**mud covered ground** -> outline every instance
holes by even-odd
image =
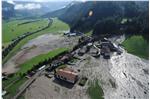
[[[77,55],[81,60],[78,60],[75,65],[67,65],[70,67],[74,69],[80,69],[79,76],[84,76],[88,77],[88,81],[92,81],[98,80],[104,92],[104,99],[148,99],[149,95],[149,82],[148,78],[149,74],[149,61],[147,60],[142,59],[136,56],[132,55],[128,53],[124,50],[122,54],[120,55],[115,54],[117,53],[113,53],[110,60],[105,60],[102,56],[99,58],[95,58],[88,54],[83,55],[85,56],[80,57]],[[57,81],[53,78],[51,79],[44,76],[40,76],[26,91],[25,94],[25,98],[28,99],[80,99],[89,99],[89,97],[87,93],[88,83],[87,81],[86,85],[84,87],[78,86],[78,82],[73,86],[70,88],[68,88],[69,85],[63,82],[59,82]],[[118,42],[122,41],[123,40],[118,40]],[[116,42],[116,40],[113,41]]]
[[[70,37],[70,38],[62,36],[63,35],[56,35],[48,34],[44,34],[46,35],[42,35],[36,38],[31,40],[26,44],[22,47],[20,51],[15,54],[17,55],[15,55],[4,64],[2,71],[7,73],[10,74],[8,73],[13,73],[17,71],[19,69],[18,66],[26,61],[31,59],[32,58],[41,54],[44,54],[52,50],[59,48],[66,47],[70,47],[74,46],[77,42],[77,40],[79,39],[75,38]]]

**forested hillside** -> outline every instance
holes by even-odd
[[[73,2],[68,5],[64,8],[45,14],[44,17],[57,17],[63,21],[70,25],[70,31],[73,32],[75,31],[88,32],[92,30],[93,32],[92,36],[107,36],[117,34],[122,34],[124,33],[128,35],[142,35],[147,41],[148,39],[148,26],[148,19],[149,21],[148,14],[148,2],[146,1],[137,1],[139,2],[132,1],[128,2],[124,1],[125,2],[113,1],[88,1],[86,2]]]

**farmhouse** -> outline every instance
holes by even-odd
[[[107,46],[111,49],[110,50],[114,52],[115,50],[116,52],[118,48],[117,45],[116,45],[110,41],[105,38],[106,39],[101,40],[100,48],[101,47],[102,48],[106,46]]]
[[[62,64],[63,64],[63,62],[59,60],[54,60],[53,62],[52,60],[51,67],[57,67]]]
[[[99,53],[97,49],[96,48],[92,46],[90,49],[89,53],[93,56],[95,56]]]
[[[55,77],[56,78],[66,81],[70,83],[74,83],[73,84],[77,81],[78,77],[78,73],[72,69],[70,68],[62,68],[64,69],[60,69],[56,70]]]
[[[66,54],[66,55],[61,57],[60,60],[61,61],[65,63],[66,63],[74,56],[71,54]]]

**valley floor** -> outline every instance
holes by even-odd
[[[88,54],[86,54],[83,56],[77,56],[82,60],[77,61],[75,65],[67,65],[70,67],[74,69],[80,69],[80,74],[79,72],[80,77],[84,76],[88,77],[88,81],[85,86],[84,87],[78,86],[78,82],[73,86],[70,88],[68,88],[69,85],[64,82],[59,83],[59,81],[55,80],[54,77],[50,79],[43,75],[42,75],[26,90],[25,94],[25,98],[28,99],[37,99],[35,98],[44,99],[90,99],[89,94],[88,96],[87,90],[89,86],[88,82],[93,82],[97,80],[98,80],[103,90],[104,94],[104,99],[148,99],[149,95],[149,88],[148,90],[149,83],[148,79],[149,73],[148,60],[144,60],[136,56],[132,55],[128,53],[124,50],[122,54],[120,55],[113,54],[110,60],[103,59],[103,57],[97,58],[95,58]]]
[[[76,70],[80,70],[79,74],[79,78],[85,76],[89,79],[83,87],[78,85],[79,81],[74,85],[73,86],[57,80],[53,77],[52,78],[48,78],[42,74],[27,88],[23,96],[27,99],[90,99],[90,97],[87,91],[89,86],[89,82],[94,82],[98,80],[99,85],[102,87],[104,94],[104,99],[148,99],[149,95],[149,88],[148,90],[149,83],[148,79],[149,73],[149,61],[147,60],[142,59],[136,56],[132,55],[128,53],[124,50],[122,54],[120,55],[115,54],[117,53],[113,53],[110,60],[107,60],[102,57],[96,58],[92,57],[91,55],[87,53],[82,56],[74,55],[79,58],[81,58],[73,65],[67,65],[67,66]],[[26,61],[31,59],[33,57],[40,54],[46,53],[50,50],[63,47],[69,47],[75,45],[77,42],[77,38],[72,37],[70,38],[65,37],[58,35],[46,34],[29,41],[28,43],[23,46],[21,51],[19,52],[6,63],[3,69],[3,71],[10,73],[11,72],[15,72],[16,70],[16,66]],[[118,39],[118,37],[111,38],[111,41],[117,43],[121,42],[124,40],[124,36]]]
[[[48,52],[58,48],[69,47],[71,47],[77,43],[77,39],[75,38],[67,38],[60,35],[46,34],[44,35],[42,35],[36,38],[31,40],[21,48],[21,51],[17,52],[17,54],[15,55],[5,63],[3,67],[2,72],[4,72],[8,74],[16,72],[19,68],[17,68],[18,66],[22,64],[28,60],[32,59],[32,58],[37,56],[41,54],[45,54],[48,53]]]
[[[76,65],[70,66],[72,68],[76,69],[80,69],[80,76],[84,76],[88,77],[89,81],[93,81],[98,80],[104,92],[104,99],[148,99],[149,90],[148,87],[149,86],[148,75],[146,71],[148,71],[148,61],[143,61],[139,58],[133,55],[132,55],[125,52],[122,55],[118,56],[114,55],[111,59],[112,60],[106,60],[102,58],[96,59],[88,55],[84,55],[84,57],[82,57],[82,61],[78,61]],[[67,88],[65,84],[61,82],[61,84],[57,82],[56,82],[54,78],[47,78],[46,76],[42,75],[26,90],[25,94],[25,98],[28,99],[37,99],[35,98],[44,99],[90,99],[87,93],[88,85],[88,81],[84,87],[79,86],[77,82],[72,88]]]

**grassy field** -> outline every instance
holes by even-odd
[[[91,36],[92,36],[92,34],[93,30],[90,31],[84,35]]]
[[[2,83],[2,84],[4,87],[7,86],[17,79],[19,76],[20,75],[15,74],[13,75],[12,76],[7,79],[9,80],[4,80]]]
[[[125,48],[129,53],[133,54],[142,58],[148,59],[149,55],[149,46],[148,42],[146,42],[142,36],[133,36],[127,39],[122,43]]]
[[[53,22],[51,27],[46,29],[40,32],[43,33],[52,33],[57,34],[55,33],[59,34],[57,33],[63,33],[61,32],[69,30],[69,26],[65,23],[56,18],[53,18]]]
[[[4,63],[16,53],[19,51],[22,46],[30,40],[37,37],[37,36],[48,33],[53,33],[55,34],[62,33],[62,31],[65,31],[69,29],[69,26],[66,24],[55,18],[53,20],[52,26],[51,26],[48,28],[44,30],[30,36],[24,39],[20,42],[17,45],[6,57],[2,62]],[[16,80],[19,76],[20,73],[24,73],[25,72],[31,68],[32,68],[32,66],[40,61],[41,61],[48,58],[49,57],[53,57],[63,51],[68,50],[67,48],[59,48],[61,49],[57,49],[46,54],[42,54],[38,56],[37,56],[30,60],[24,63],[20,66],[20,70],[13,76],[8,80],[1,82],[3,83],[3,87],[8,85],[12,83],[12,81]],[[3,98],[5,99],[8,99],[15,94],[16,94],[17,89],[28,79],[25,78],[23,78],[19,80],[10,86],[6,89],[10,94],[6,95],[7,96]],[[3,43],[8,42],[6,41],[12,40],[8,37],[4,37],[5,39],[7,38],[10,40],[4,40]],[[9,36],[8,34],[6,35],[2,35],[5,36]],[[40,25],[43,23],[37,23]],[[4,23],[6,23],[5,21]]]
[[[61,48],[59,49],[58,49],[51,51],[46,54],[42,54],[31,59],[32,60],[27,61],[21,65],[20,66],[20,70],[14,75],[7,80],[3,81],[3,87],[9,85],[10,85],[6,90],[6,91],[10,93],[3,98],[5,99],[9,99],[16,94],[17,89],[28,79],[24,78],[23,78],[19,80],[18,80],[13,84],[11,85],[11,83],[20,77],[19,75],[20,73],[24,73],[28,70],[32,68],[33,65],[48,58],[53,57],[63,51],[68,50],[67,48]],[[36,22],[25,24],[18,26],[17,24],[21,23],[28,20],[14,21],[15,20],[8,22],[3,22],[3,25],[2,30],[3,28],[2,35],[3,44],[8,44],[14,38],[23,34],[24,33],[29,31],[30,29],[30,32],[33,31],[37,30],[40,27],[46,26],[48,21],[45,18],[44,20]],[[6,57],[2,62],[4,63],[16,53],[19,51],[22,46],[30,40],[37,37],[37,36],[48,33],[52,33],[56,34],[61,33],[69,29],[69,26],[66,24],[55,18],[54,17],[52,25],[48,28],[44,30],[30,36],[24,39],[20,42],[17,45]],[[17,30],[14,30],[14,28],[17,28]]]
[[[16,47],[5,57],[6,58],[2,60],[3,64],[11,57],[17,52],[19,51],[22,46],[30,40],[37,37],[37,36],[48,33],[54,33],[52,34],[63,33],[59,31],[65,31],[69,29],[69,26],[61,21],[55,18],[53,20],[52,26],[51,26],[48,28],[44,30],[30,36],[24,39],[16,45]]]
[[[104,95],[103,91],[101,87],[98,83],[98,80],[96,80],[95,83],[91,82],[90,81],[89,86],[88,91],[87,91],[91,99],[104,99],[103,96]]]
[[[47,60],[45,59],[51,58],[59,54],[60,53],[68,50],[68,48],[60,48],[49,52],[48,53],[39,55],[33,58],[28,61],[27,61],[21,65],[20,64],[20,69],[18,73],[25,73],[33,67],[33,65],[35,65],[42,61]]]
[[[48,23],[48,19],[41,19],[40,21],[28,23],[27,24],[17,25],[19,24],[27,21],[31,21],[29,20],[15,20],[8,22],[3,22],[2,27],[2,40],[3,44],[5,43],[12,42],[10,41],[18,36],[22,35],[24,33],[28,32],[32,32],[46,26]]]
[[[27,81],[27,78],[24,77],[22,78],[16,82],[11,86],[6,89],[6,91],[9,93],[3,98],[5,99],[9,99],[13,97],[17,92],[17,91],[22,84],[26,81]]]
[[[35,65],[42,61],[44,61],[46,59],[51,58],[59,54],[60,53],[65,51],[69,49],[67,48],[58,48],[60,49],[56,49],[45,54],[42,54],[35,57],[28,61],[27,61],[21,65],[20,64],[20,68],[18,72],[11,77],[7,78],[9,79],[2,82],[3,83],[3,87],[5,87],[9,85],[10,85],[10,86],[6,88],[6,91],[10,93],[3,98],[8,99],[10,98],[8,97],[14,96],[16,93],[18,89],[27,79],[24,77],[18,80],[16,79],[20,78],[20,75],[18,74],[25,73],[33,67],[33,65]],[[10,84],[14,81],[17,80],[14,84]]]

